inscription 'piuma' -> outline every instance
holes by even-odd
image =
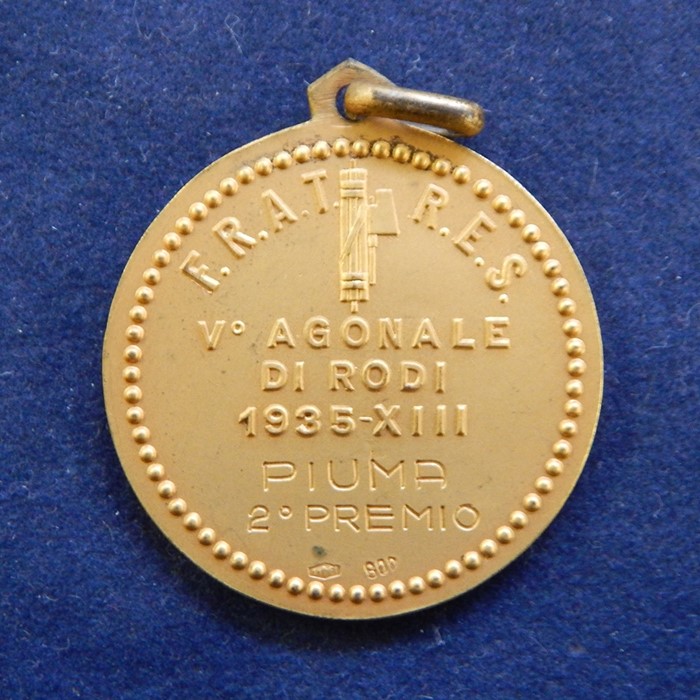
[[[314,462],[306,462],[304,467],[298,467],[294,461],[262,461],[261,470],[263,491],[267,492],[274,488],[278,489],[301,480],[310,493],[326,486],[336,492],[353,491],[364,486],[371,492],[390,484],[396,489],[402,491],[408,488],[418,491],[427,488],[442,490],[447,489],[447,468],[441,461],[433,459],[414,459],[409,467],[403,458],[392,464],[381,462],[378,458],[372,457],[364,460],[356,459],[341,461],[330,459],[321,464]]]

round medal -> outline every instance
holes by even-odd
[[[440,603],[483,582],[528,547],[558,513],[582,470],[597,423],[602,389],[602,348],[593,299],[580,266],[567,240],[538,202],[507,174],[481,156],[445,138],[390,118],[370,117],[354,123],[337,114],[337,90],[358,78],[380,87],[389,81],[357,63],[345,62],[309,88],[313,119],[231,152],[194,177],[160,213],[136,247],[115,293],[104,344],[104,389],[109,422],[122,465],[140,501],[168,538],[199,566],[230,587],[272,605],[307,614],[338,618],[369,618],[394,615]]]

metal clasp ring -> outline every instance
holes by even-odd
[[[404,120],[434,126],[453,134],[471,137],[477,135],[483,128],[485,119],[483,109],[475,102],[440,94],[359,80],[350,83],[345,91],[344,105],[347,115],[354,119],[373,116]]]
[[[484,127],[484,112],[480,105],[472,101],[433,93],[396,86],[384,76],[358,61],[348,59],[335,67],[312,83],[308,89],[309,103],[312,116],[344,116],[353,120],[374,116],[408,121],[432,126],[448,135],[476,136]],[[339,91],[346,87],[344,102],[345,115],[339,115],[336,104]]]

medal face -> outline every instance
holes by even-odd
[[[602,350],[594,304],[580,265],[561,231],[534,198],[499,168],[466,148],[428,132],[382,118],[351,123],[329,109],[307,122],[229,153],[192,179],[155,219],[134,251],[115,294],[104,345],[104,391],[110,425],[124,470],[144,507],[169,539],[204,570],[236,590],[281,608],[324,617],[367,618],[394,615],[436,604],[476,586],[525,550],[558,513],[580,474],[594,434],[602,390]]]

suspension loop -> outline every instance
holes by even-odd
[[[347,115],[352,119],[374,116],[404,120],[433,126],[450,134],[470,137],[478,134],[484,127],[484,112],[480,105],[472,101],[429,92],[404,88],[397,86],[359,80],[350,83],[345,91],[344,106]]]

